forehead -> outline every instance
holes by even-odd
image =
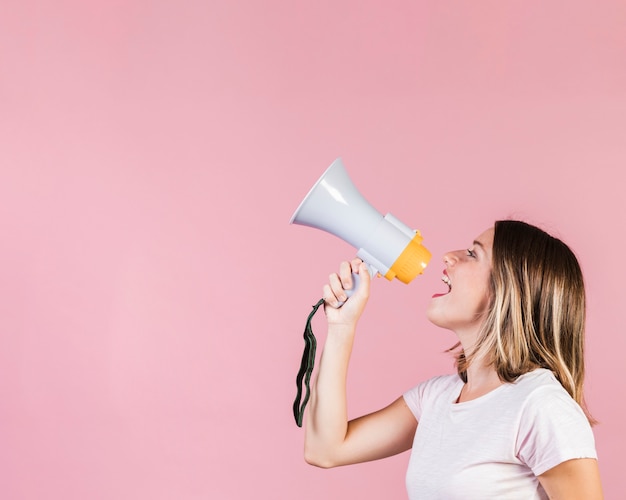
[[[490,254],[493,246],[493,242],[495,230],[492,226],[484,231],[478,236],[476,237],[475,242],[482,246],[486,252]]]

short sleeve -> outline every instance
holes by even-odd
[[[415,417],[418,422],[421,418],[424,389],[427,382],[423,382],[409,390],[403,394],[404,399],[408,407],[411,411]]]
[[[430,379],[414,387],[403,394],[404,399],[408,407],[412,412],[418,422],[421,418],[424,409],[436,399],[440,397],[447,397],[448,393],[452,394],[457,386],[462,384],[457,375],[442,375]]]
[[[516,452],[519,459],[527,465],[533,472],[537,476],[565,461],[580,458],[597,458],[593,433],[586,416],[580,407],[562,387],[543,387],[533,392],[528,398],[521,414]]]

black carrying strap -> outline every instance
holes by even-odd
[[[302,427],[304,411],[310,396],[310,379],[314,366],[317,342],[312,330],[311,323],[313,317],[319,308],[324,303],[324,299],[320,299],[314,306],[307,319],[304,334],[305,345],[300,368],[296,379],[297,389],[297,395],[293,405],[293,411],[296,422],[299,427]],[[304,399],[302,399],[303,385],[302,387],[303,380],[306,391],[304,395]]]

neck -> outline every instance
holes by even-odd
[[[467,383],[463,386],[458,402],[468,401],[482,396],[493,390],[503,384],[492,364],[482,359],[474,359],[467,369]]]

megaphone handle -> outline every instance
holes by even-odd
[[[355,273],[352,273],[353,287],[350,289],[345,290],[346,296],[349,298],[354,294],[360,285],[361,278],[359,274]],[[378,272],[374,267],[367,263],[366,264],[367,268],[371,278],[373,278]],[[338,307],[342,307],[345,302],[340,301]]]

